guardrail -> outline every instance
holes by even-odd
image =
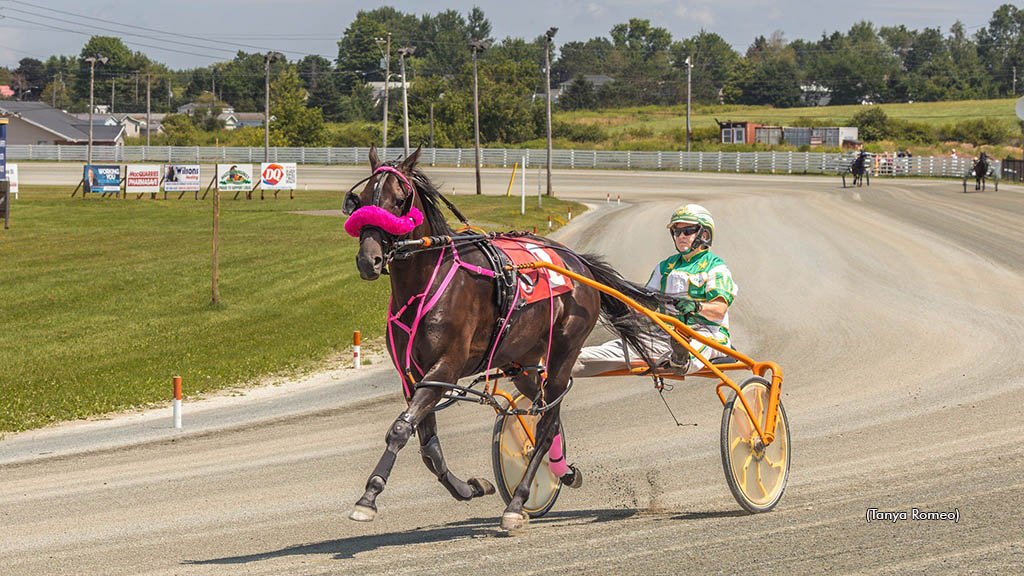
[[[556,168],[573,168],[767,173],[780,174],[805,173],[835,174],[849,166],[855,153],[783,152],[720,152],[553,150],[552,166]],[[93,163],[133,163],[156,162],[201,163],[256,163],[264,161],[264,149],[248,147],[93,146]],[[973,166],[970,158],[927,157],[895,158],[885,155],[874,155],[869,164],[873,175],[951,177],[961,178]],[[355,165],[368,163],[368,148],[306,148],[274,147],[269,149],[270,161],[330,165]],[[86,162],[87,147],[78,145],[8,145],[8,160]],[[483,166],[509,167],[525,158],[525,167],[546,166],[547,152],[543,149],[483,148],[481,152]],[[473,166],[475,149],[426,148],[421,155],[421,163],[433,166]],[[387,159],[398,159],[402,154],[402,148],[388,148]],[[996,173],[1001,171],[1001,163],[993,161]]]

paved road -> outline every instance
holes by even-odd
[[[0,466],[0,556],[4,574],[368,574],[703,573],[748,571],[758,573],[1021,573],[1024,562],[1024,477],[1024,380],[1018,368],[1024,328],[1024,194],[1009,185],[997,193],[963,195],[957,182],[875,181],[870,188],[842,190],[835,179],[815,178],[586,172],[558,174],[558,190],[566,197],[597,199],[621,193],[630,205],[602,210],[567,230],[564,239],[575,247],[603,252],[626,275],[640,280],[671,247],[662,225],[669,209],[689,200],[709,206],[720,225],[715,250],[728,262],[741,289],[731,317],[737,346],[755,357],[777,360],[786,371],[783,399],[791,421],[793,457],[789,487],[779,507],[769,515],[742,515],[723,479],[717,445],[721,408],[709,382],[686,382],[667,395],[680,421],[696,425],[676,428],[649,383],[640,378],[579,381],[563,408],[570,457],[587,475],[582,490],[564,490],[555,510],[516,537],[503,537],[496,529],[503,505],[497,496],[468,503],[455,503],[424,468],[412,447],[401,455],[374,524],[355,524],[345,518],[383,448],[383,432],[404,406],[397,392],[350,404],[343,395],[322,410],[223,431],[148,442],[144,445]],[[477,406],[447,410],[440,418],[441,439],[452,470],[464,476],[490,474],[491,413]],[[959,521],[865,522],[867,508],[908,513],[913,509],[959,512]],[[343,186],[355,170],[323,167],[315,174]],[[438,170],[440,180],[469,184],[471,171]],[[488,171],[489,181],[500,183],[499,172]]]

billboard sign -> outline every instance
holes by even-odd
[[[253,189],[253,168],[251,164],[217,164],[217,184],[218,190],[227,192],[250,191]]]
[[[264,190],[292,190],[296,189],[297,181],[297,163],[262,163],[261,168],[261,188]]]
[[[163,184],[165,192],[188,192],[186,191],[198,192],[201,187],[201,172],[200,165],[196,164],[183,165],[181,164],[169,164],[164,166],[164,179]]]
[[[6,178],[9,182],[9,192],[14,198],[18,197],[19,186],[18,165],[16,164],[6,164]]]
[[[141,194],[147,193],[154,194],[159,192],[159,187],[161,172],[160,165],[128,165],[125,180],[125,190],[126,194],[130,193]]]
[[[101,193],[120,193],[120,182],[121,168],[117,165],[87,165],[84,166],[84,172],[83,176],[85,184],[84,192]]]
[[[6,174],[6,137],[7,119],[3,119],[0,122],[0,179],[4,179]]]

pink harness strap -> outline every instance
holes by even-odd
[[[388,308],[389,312],[387,330],[393,363],[402,376],[403,386],[407,400],[412,399],[407,375],[411,374],[410,367],[415,366],[422,377],[425,373],[418,365],[412,355],[415,336],[421,321],[435,305],[447,289],[459,269],[465,269],[470,272],[494,278],[494,271],[462,261],[458,254],[455,242],[443,246],[430,278],[427,283],[424,291],[411,297],[398,311],[393,313],[391,302]],[[404,368],[398,357],[393,335],[394,331],[393,326],[397,326],[409,335],[404,357]],[[450,246],[453,256],[453,263],[431,297],[430,290],[434,283],[442,266],[445,254]],[[416,300],[420,301],[410,327],[401,322],[400,318]]]

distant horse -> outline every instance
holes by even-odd
[[[976,183],[975,190],[985,191],[985,182],[988,176],[990,165],[986,154],[982,152],[977,161],[974,162],[972,167],[965,176],[964,181],[964,191],[966,192],[968,178],[973,176]]]
[[[360,239],[356,262],[361,278],[371,281],[389,273],[392,297],[388,312],[387,347],[400,374],[408,406],[387,430],[386,448],[349,517],[358,521],[373,521],[377,511],[376,498],[384,489],[397,456],[414,433],[419,437],[421,459],[456,500],[467,500],[493,493],[495,488],[484,478],[459,479],[448,467],[441,450],[434,408],[461,378],[472,376],[492,365],[511,375],[516,388],[536,405],[554,404],[537,422],[535,449],[524,476],[514,491],[501,519],[502,530],[522,529],[528,516],[523,512],[536,472],[560,431],[559,400],[569,386],[572,367],[586,339],[601,315],[634,349],[643,351],[641,324],[628,321],[633,314],[625,304],[579,282],[572,283],[571,291],[521,307],[499,305],[502,282],[519,287],[507,268],[497,264],[487,235],[461,239],[448,225],[439,205],[443,202],[461,219],[461,215],[417,166],[420,149],[400,163],[381,163],[373,146],[368,154],[371,172],[361,193],[355,191],[359,183],[346,195],[344,211],[351,215],[345,226],[348,233]],[[664,306],[672,301],[628,282],[597,257],[576,254],[554,241],[531,235],[526,238],[532,245],[558,251],[568,269],[613,287],[649,307]],[[578,487],[581,477],[577,468],[562,465],[557,473],[553,457],[551,468],[565,486]],[[426,248],[398,253],[394,245],[402,239],[432,237]],[[543,364],[547,365],[530,375],[521,368]]]
[[[864,183],[865,179],[868,185],[870,185],[870,177],[866,163],[868,156],[862,150],[854,159],[847,169],[842,175],[843,179],[843,187],[846,188],[846,173],[853,173],[853,185],[859,187]]]

